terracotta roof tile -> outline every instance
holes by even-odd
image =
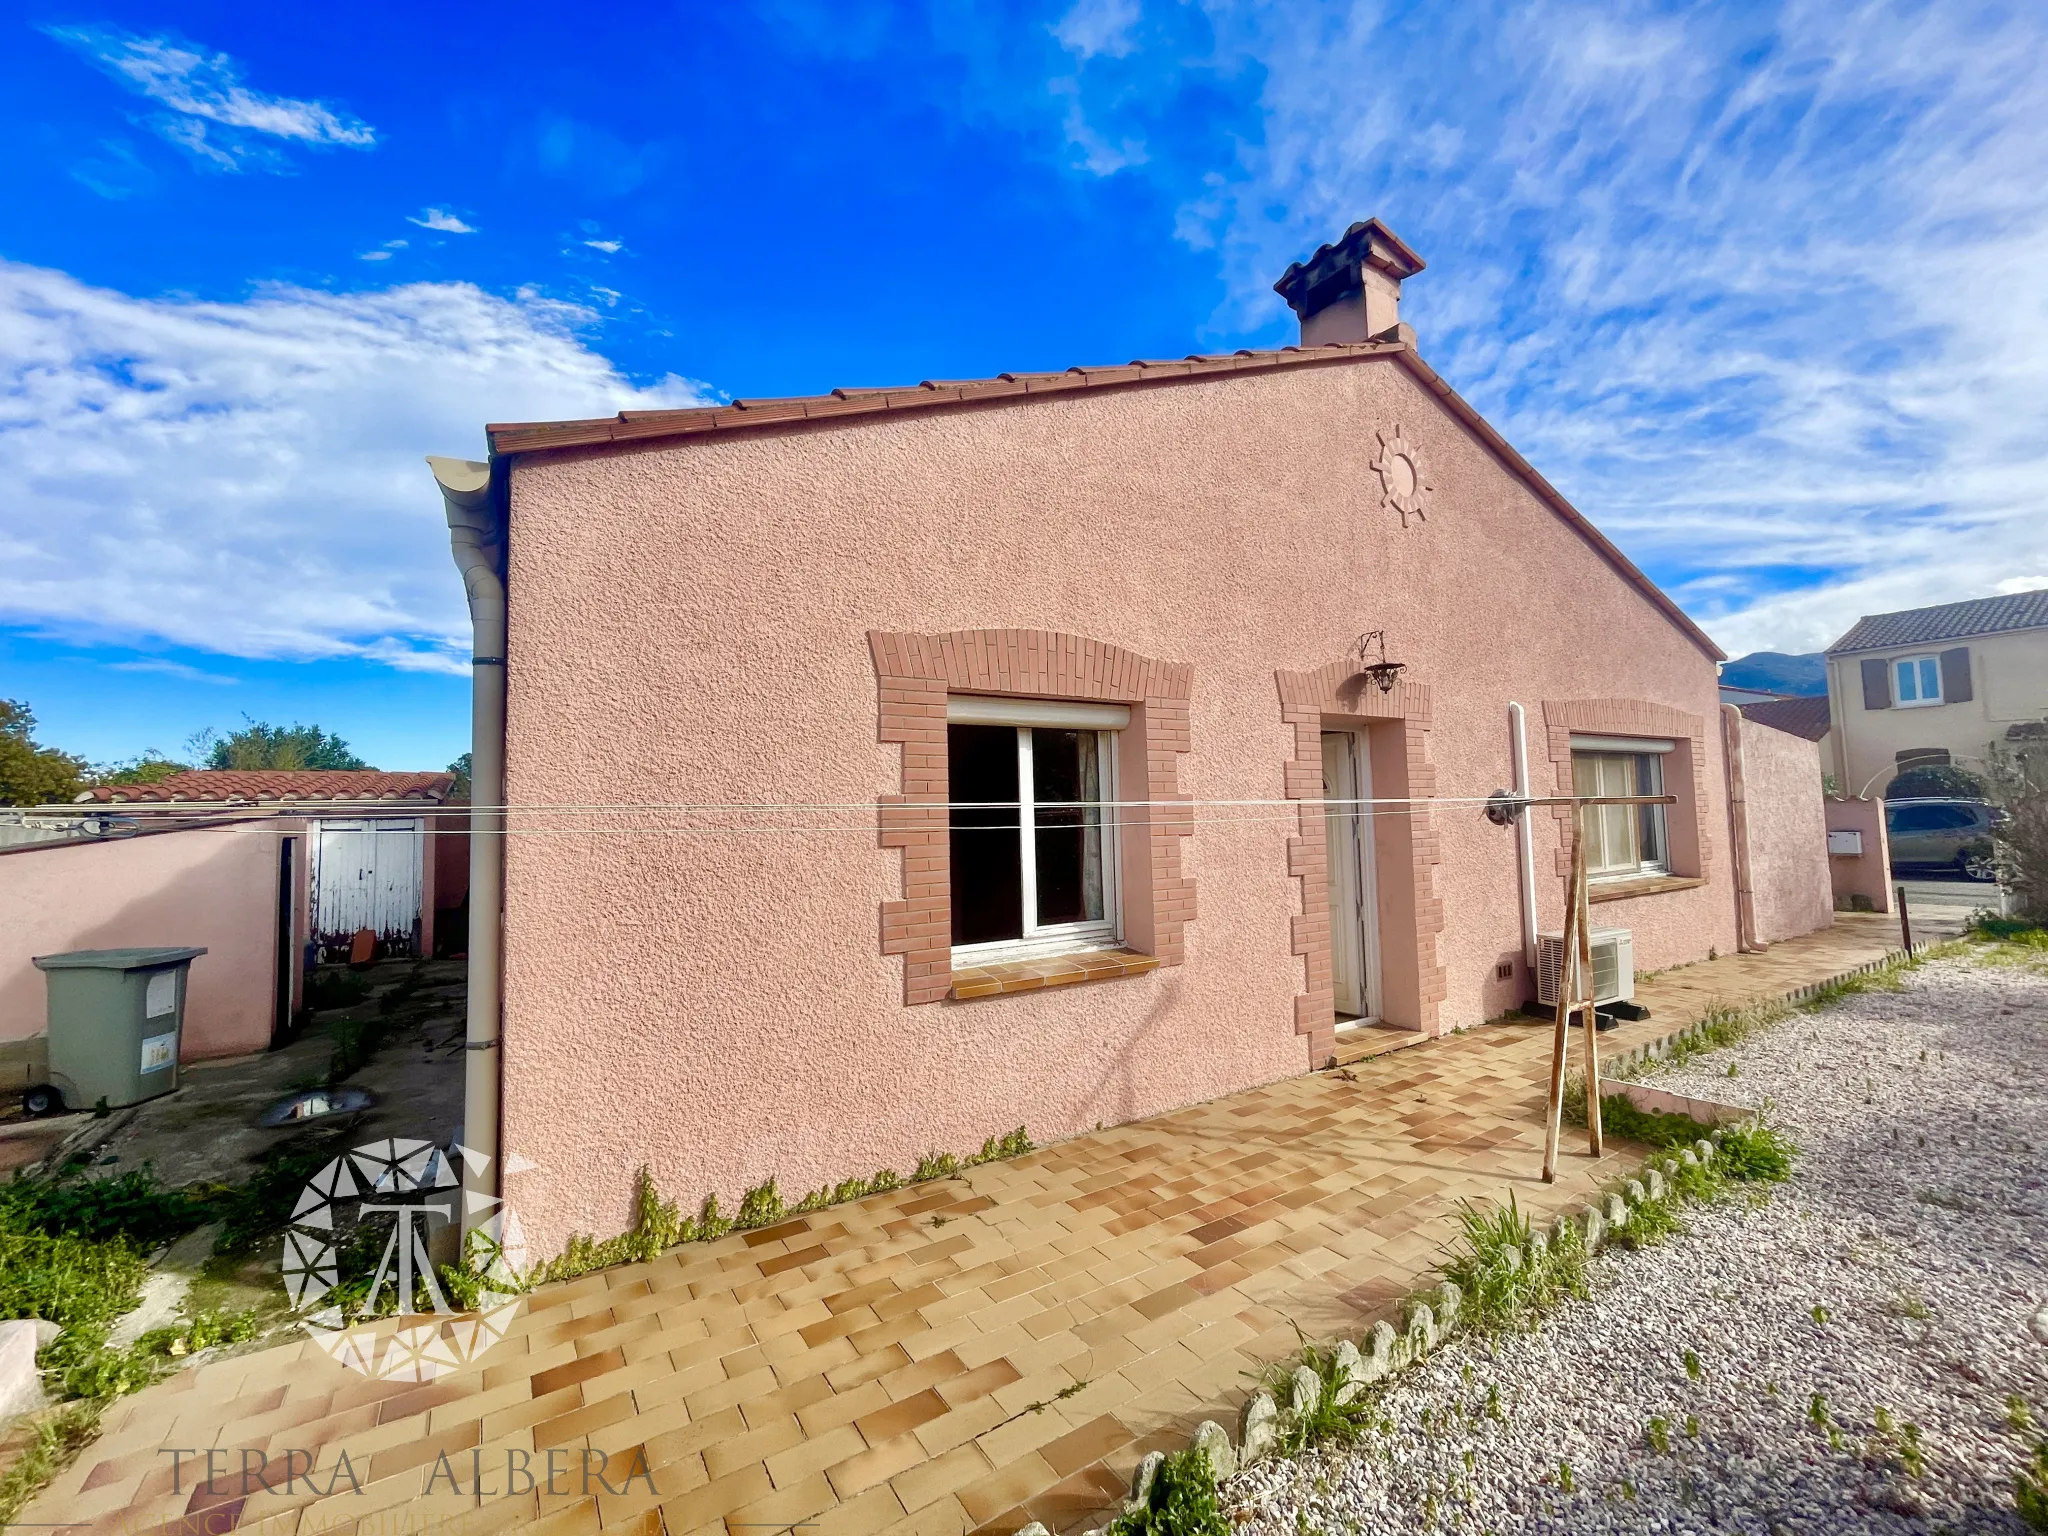
[[[328,801],[407,801],[438,804],[449,800],[455,781],[448,773],[392,772],[369,770],[189,770],[150,784],[96,786],[88,795],[95,802],[133,804],[204,804],[277,802],[285,800]]]

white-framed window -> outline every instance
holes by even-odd
[[[1892,663],[1895,706],[1900,707],[1921,707],[1943,703],[1939,657],[1928,655],[1894,659]]]
[[[1129,722],[1126,706],[954,697],[948,706],[952,953],[956,965],[1038,957],[1115,944],[1121,937],[1115,803],[1117,732]]]
[[[1589,880],[1615,880],[1670,873],[1668,827],[1665,806],[1608,805],[1583,807],[1579,813],[1587,842],[1587,867]],[[1581,796],[1654,796],[1664,794],[1664,758],[1676,745],[1668,741],[1574,738],[1572,753],[1574,793]]]

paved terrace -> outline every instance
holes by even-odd
[[[1624,1147],[1597,1163],[1569,1139],[1556,1186],[1538,1181],[1550,1027],[1503,1023],[1078,1138],[1024,1157],[544,1289],[482,1366],[423,1385],[367,1381],[305,1343],[203,1365],[115,1406],[104,1433],[26,1516],[32,1522],[78,1521],[90,1532],[176,1530],[308,1536],[315,1532],[620,1532],[761,1536],[794,1524],[812,1536],[1010,1531],[1035,1518],[1058,1530],[1093,1522],[1148,1448],[1177,1446],[1203,1416],[1230,1421],[1254,1371],[1296,1348],[1296,1334],[1359,1333],[1421,1280],[1453,1228],[1458,1201],[1507,1199],[1543,1215],[1577,1202],[1640,1155]],[[1654,1018],[1602,1037],[1612,1051],[1672,1032],[1713,1004],[1776,996],[1882,958],[1897,942],[1891,919],[1862,916],[1758,956],[1726,957],[1650,979],[1639,992]],[[363,1487],[322,1496],[217,1486],[173,1490],[168,1446],[314,1452],[324,1470],[346,1449]],[[507,1450],[578,1466],[585,1448],[607,1452],[623,1491],[505,1493]],[[626,1483],[622,1471],[637,1448],[652,1475]],[[477,1450],[485,1473],[481,1497],[469,1471]]]

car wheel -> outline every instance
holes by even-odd
[[[46,1085],[29,1088],[24,1094],[23,1107],[25,1114],[32,1117],[48,1115],[60,1107],[60,1101],[56,1088]]]
[[[1965,878],[1978,881],[1994,881],[1997,877],[1997,867],[1995,857],[1988,852],[1964,852],[1958,859],[1958,867]]]

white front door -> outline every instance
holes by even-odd
[[[1339,1024],[1372,1019],[1378,1011],[1376,903],[1373,852],[1370,768],[1362,740],[1353,732],[1327,732],[1322,735],[1324,797],[1331,804],[1326,812],[1334,993]]]

